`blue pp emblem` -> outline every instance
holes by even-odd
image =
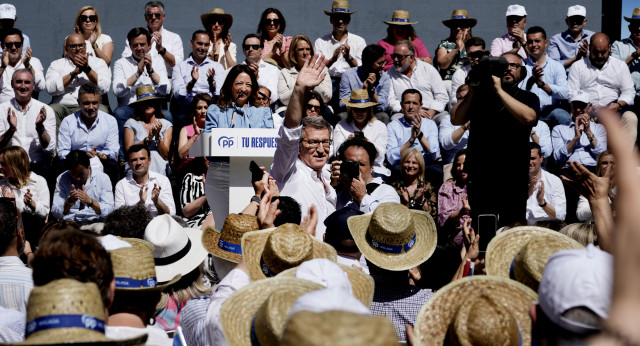
[[[95,318],[91,316],[87,315],[83,315],[81,318],[81,321],[84,326],[88,329],[95,330],[96,326],[97,326],[97,322]]]
[[[221,136],[218,141],[218,145],[222,147],[223,148],[227,147],[229,148],[233,146],[234,144],[234,137],[231,137]]]

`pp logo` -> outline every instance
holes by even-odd
[[[231,137],[221,136],[218,141],[218,145],[222,147],[223,148],[227,147],[229,148],[233,146],[234,144],[234,137]]]
[[[415,241],[415,238],[411,239],[407,244],[406,247],[410,249],[411,248],[412,248],[415,243],[416,239]]]
[[[262,264],[262,270],[265,275],[268,275],[269,274],[269,270],[267,266],[265,265],[267,264]]]
[[[97,327],[97,323],[96,319],[91,316],[87,315],[83,315],[81,318],[81,321],[85,328],[90,329],[94,329]]]
[[[33,320],[27,324],[26,329],[27,334],[30,334],[34,332],[37,326],[37,321]]]
[[[218,245],[220,248],[223,248],[224,244],[223,240],[221,239],[220,238]]]
[[[148,278],[147,281],[147,287],[155,287],[157,283],[156,279],[154,278]]]
[[[379,246],[379,244],[376,240],[372,240],[371,242],[373,247],[376,248],[380,247]]]

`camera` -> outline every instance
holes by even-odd
[[[365,137],[363,132],[361,131],[355,131],[354,134],[354,138],[362,138],[364,139]]]
[[[341,178],[352,179],[358,179],[360,174],[359,165],[358,163],[352,160],[346,160],[341,163],[340,168],[340,176]]]
[[[508,64],[507,60],[503,57],[496,57],[488,56],[488,51],[486,55],[480,58],[477,65],[470,70],[467,79],[467,83],[471,87],[477,88],[486,85],[490,85],[493,83],[490,76],[502,77],[507,68]]]

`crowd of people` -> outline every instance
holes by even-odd
[[[567,30],[553,35],[540,26],[528,25],[526,7],[516,4],[506,7],[506,33],[490,42],[471,33],[479,21],[460,8],[441,22],[450,31],[431,54],[412,26],[419,23],[407,10],[395,10],[386,24],[388,36],[371,45],[347,28],[358,15],[346,0],[334,0],[327,10],[332,32],[313,41],[303,34],[285,36],[286,20],[277,8],[263,10],[257,29],[234,43],[229,32],[235,17],[218,7],[203,15],[185,51],[182,38],[163,26],[167,14],[160,0],[144,4],[145,26],[130,29],[121,57],[114,57],[113,39],[103,31],[96,8],[86,5],[78,10],[72,31],[64,39],[62,57],[46,66],[32,54],[30,38],[16,27],[16,7],[0,3],[0,341],[39,344],[106,342],[122,344],[181,345],[332,345],[551,344],[593,341],[612,344],[638,344],[640,335],[629,320],[637,316],[637,257],[638,231],[634,220],[640,206],[639,160],[636,151],[640,89],[640,7],[628,18],[630,37],[613,42],[606,33],[587,30],[587,9],[580,4],[568,7],[565,18]],[[253,172],[253,194],[243,210],[229,210],[229,157],[195,157],[192,150],[203,133],[230,128],[273,128],[277,144],[272,165]],[[53,97],[49,105],[37,100],[44,91]],[[118,100],[114,109],[107,100],[111,91]]]

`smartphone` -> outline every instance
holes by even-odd
[[[253,159],[250,163],[250,167],[249,168],[251,172],[252,176],[252,180],[251,181],[252,183],[261,180],[263,176],[264,172],[257,164]]]
[[[498,222],[498,217],[494,214],[479,214],[478,217],[478,234],[480,235],[480,239],[479,250],[484,252],[492,238],[496,235]]]

